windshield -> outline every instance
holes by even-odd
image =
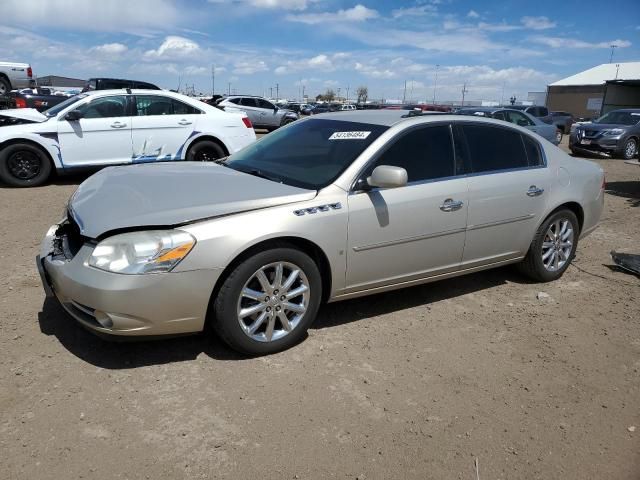
[[[318,190],[330,184],[377,138],[389,127],[386,126],[326,119],[310,119],[293,123],[272,133],[228,158],[224,164],[233,169],[263,177],[289,185],[309,189]]]
[[[81,94],[72,97],[51,108],[50,108],[43,112],[44,115],[50,118],[56,116],[63,110],[67,107],[85,98],[87,96]]]
[[[640,112],[612,111],[597,119],[594,123],[605,124],[632,125],[634,125],[640,121]]]

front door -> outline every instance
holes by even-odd
[[[526,253],[544,213],[550,184],[549,171],[545,164],[540,144],[531,136],[505,126],[470,124],[462,124],[455,132],[460,135],[459,144],[465,149],[468,162],[469,178],[469,203],[466,240],[462,265],[466,268],[520,257]]]
[[[347,266],[347,291],[355,291],[403,282],[456,270],[460,264],[464,247],[467,216],[467,179],[456,175],[450,125],[423,126],[405,132],[366,168],[361,177],[366,178],[377,165],[399,166],[407,170],[409,182],[406,186],[392,189],[376,189],[366,192],[353,192],[348,196],[349,216]]]
[[[128,95],[111,95],[94,98],[77,108],[82,114],[82,118],[77,121],[69,121],[62,118],[58,121],[58,137],[62,164],[67,167],[130,163],[132,154],[131,119],[128,113]]]
[[[185,158],[184,146],[194,130],[200,114],[199,110],[176,99],[161,95],[135,95],[136,106],[135,111],[137,115],[132,118],[133,163],[163,160],[179,160]]]
[[[268,127],[278,127],[280,124],[280,118],[277,107],[273,104],[263,99],[258,98],[257,100],[259,113],[260,114],[261,124]]]

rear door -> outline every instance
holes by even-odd
[[[242,97],[239,102],[240,108],[245,111],[255,128],[256,127],[264,125],[264,121],[262,118],[261,111],[258,107],[257,99],[254,97]]]
[[[463,268],[506,260],[522,256],[526,253],[538,225],[546,208],[547,194],[550,184],[550,175],[545,163],[542,147],[533,137],[506,126],[486,125],[475,123],[462,123],[454,129],[465,157],[469,184],[469,202],[467,230],[463,259]]]
[[[129,102],[130,95],[110,95],[92,98],[89,102],[78,107],[83,116],[79,121],[68,121],[62,118],[58,122],[58,136],[61,160],[65,167],[89,165],[121,164],[130,162],[132,154],[131,121]]]
[[[184,146],[196,128],[201,111],[192,106],[171,97],[160,95],[135,95],[135,115],[132,119],[132,139],[134,162],[147,162],[159,160],[178,160],[183,159],[185,155]]]
[[[459,268],[464,247],[467,216],[467,178],[457,175],[450,125],[417,126],[402,134],[364,170],[360,177],[366,179],[377,165],[400,166],[408,171],[408,183],[405,187],[386,189],[375,188],[370,191],[354,191],[349,194],[348,256],[347,289],[355,291],[417,279],[448,272]]]
[[[264,99],[260,98],[256,99],[258,103],[258,107],[263,125],[270,127],[278,127],[280,124],[280,115],[276,106]]]

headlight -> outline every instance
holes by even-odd
[[[614,136],[623,134],[624,132],[624,130],[619,128],[615,128],[613,129],[605,130],[603,133],[606,135],[610,135]]]
[[[156,230],[127,233],[113,236],[102,241],[95,248],[88,262],[90,266],[110,272],[125,274],[142,274],[168,272],[182,260],[191,250],[196,242],[195,238],[187,232],[176,230]]]

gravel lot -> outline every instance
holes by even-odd
[[[611,269],[610,249],[640,253],[640,168],[615,160],[597,160],[607,170],[608,193],[602,226],[580,245],[575,263],[559,282],[533,285],[508,268],[323,307],[306,341],[291,350],[265,358],[242,359],[215,339],[199,336],[152,342],[117,344],[102,341],[75,325],[54,301],[45,301],[33,260],[47,227],[60,218],[66,201],[83,177],[66,178],[46,187],[24,190],[0,188],[0,269],[0,477],[7,479],[152,479],[207,478],[262,479],[321,478],[476,479],[476,458],[480,479],[640,479],[640,278]],[[549,295],[538,300],[539,291]]]

